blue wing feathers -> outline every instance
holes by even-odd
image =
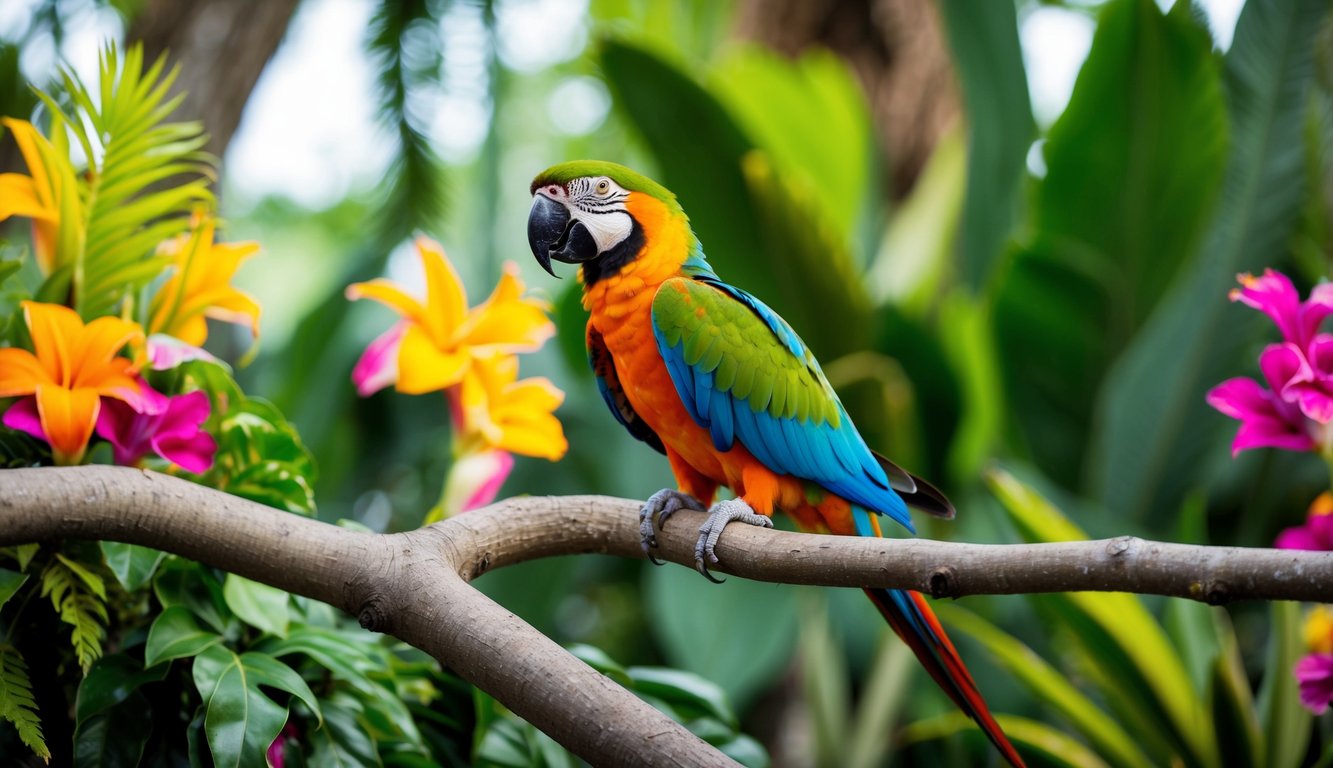
[[[721,451],[730,450],[738,440],[756,459],[775,472],[809,480],[850,501],[859,512],[855,517],[859,533],[873,535],[867,510],[883,514],[912,529],[905,502],[889,487],[888,477],[838,402],[836,423],[795,418],[797,413],[819,412],[810,408],[813,398],[835,397],[799,337],[777,314],[750,295],[709,275],[696,279],[694,292],[710,286],[747,307],[771,331],[774,344],[759,364],[743,365],[727,355],[726,332],[709,325],[665,326],[654,311],[654,334],[671,378],[691,419],[709,431],[714,447]],[[795,381],[788,387],[788,376],[764,376],[759,371],[772,359],[774,367],[790,369],[789,354],[806,364],[811,381]],[[747,337],[745,342],[763,345],[766,340]],[[681,294],[672,290],[667,301]],[[667,292],[659,291],[657,302]]]

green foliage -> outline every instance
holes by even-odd
[[[0,716],[15,726],[22,741],[39,757],[48,762],[50,757],[42,732],[27,665],[14,647],[0,644]]]
[[[263,764],[267,750],[287,722],[288,708],[278,703],[262,690],[262,686],[287,692],[305,704],[317,717],[321,717],[318,702],[306,682],[290,667],[268,655],[256,652],[238,654],[214,644],[194,657],[193,677],[206,712],[204,726],[214,763],[219,766],[241,766]]]
[[[1225,153],[1227,129],[1218,65],[1211,52],[1211,39],[1182,2],[1166,15],[1150,0],[1114,0],[1102,10],[1093,45],[1065,112],[1051,129],[1043,150],[1048,172],[1038,185],[1031,208],[1031,232],[999,279],[995,300],[996,331],[1008,398],[1014,409],[1014,425],[1049,476],[1071,488],[1079,485],[1099,383],[1144,322],[1189,255],[1212,204]]]
[[[52,128],[58,148],[69,130],[91,164],[78,175],[79,196],[64,195],[60,219],[71,223],[61,227],[58,267],[37,294],[50,301],[72,296],[75,308],[87,319],[117,311],[121,300],[152,281],[168,266],[169,258],[155,254],[158,244],[181,230],[194,207],[213,201],[207,184],[212,162],[201,152],[206,140],[200,123],[166,123],[183,96],[167,96],[177,72],[164,73],[166,61],[162,56],[145,71],[142,46],[131,46],[123,56],[111,45],[101,53],[99,82],[88,88],[71,70],[63,74],[64,91],[75,110],[67,113],[51,95],[39,94],[53,116]],[[170,177],[190,176],[187,181],[159,188],[155,186]]]
[[[102,653],[102,641],[105,635],[105,625],[109,619],[106,604],[106,593],[103,579],[87,567],[57,553],[43,570],[41,576],[41,597],[48,597],[60,620],[71,626],[71,639],[78,662],[86,674],[91,665]]]
[[[682,724],[725,755],[748,768],[763,768],[769,765],[768,754],[756,740],[739,732],[736,717],[722,689],[704,677],[674,669],[651,667],[622,667],[603,651],[592,646],[578,645],[568,649],[576,656]],[[488,696],[477,693],[478,714],[476,764],[490,768],[522,768],[526,766],[552,768],[579,765],[578,761],[551,739],[509,712]]]

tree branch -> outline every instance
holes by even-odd
[[[161,549],[342,608],[357,616],[365,628],[393,635],[422,649],[593,764],[712,765],[729,761],[685,729],[577,659],[465,583],[490,569],[552,555],[599,553],[641,558],[636,501],[594,496],[517,498],[416,531],[383,535],[361,533],[295,516],[169,476],[126,468],[93,466],[11,470],[0,473],[0,545],[74,538],[115,540]],[[832,586],[910,588],[941,596],[1095,590],[1159,594],[1217,603],[1240,599],[1282,599],[1333,602],[1333,553],[1178,545],[1132,538],[1029,545],[971,545],[912,539],[869,539],[811,535],[732,525],[719,542],[720,571],[763,581]],[[659,537],[660,557],[691,566],[700,513],[679,512]]]

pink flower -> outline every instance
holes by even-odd
[[[1313,653],[1305,656],[1298,661],[1293,671],[1299,685],[1299,694],[1302,705],[1317,715],[1325,713],[1333,699],[1333,654]]]
[[[1206,402],[1224,414],[1242,422],[1232,445],[1233,456],[1244,450],[1262,447],[1272,447],[1296,451],[1312,451],[1317,446],[1310,433],[1308,422],[1298,406],[1284,399],[1281,394],[1305,366],[1304,357],[1289,343],[1268,346],[1260,356],[1260,367],[1271,389],[1266,389],[1253,379],[1238,377],[1222,382],[1207,393]]]
[[[147,338],[147,350],[152,369],[159,371],[172,369],[186,362],[194,360],[202,360],[215,363],[221,363],[216,357],[199,347],[188,344],[173,337],[162,334],[153,334]]]
[[[1229,297],[1233,301],[1238,301],[1268,314],[1278,327],[1286,341],[1293,343],[1302,350],[1306,350],[1314,338],[1320,324],[1328,315],[1333,314],[1333,283],[1323,283],[1313,289],[1307,301],[1301,302],[1298,293],[1288,277],[1267,268],[1261,277],[1256,278],[1247,273],[1237,276],[1242,287],[1232,290]]]
[[[1333,495],[1325,491],[1312,502],[1308,510],[1305,524],[1285,529],[1279,534],[1274,544],[1275,548],[1320,551],[1333,551]]]
[[[514,458],[509,452],[502,450],[484,450],[479,452],[469,453],[457,458],[450,470],[442,503],[445,516],[480,508],[493,502],[514,466]]]
[[[352,373],[352,379],[360,397],[366,397],[383,388],[395,384],[398,378],[398,363],[399,351],[403,337],[409,326],[407,320],[396,324],[371,342],[356,364]]]
[[[108,399],[99,414],[96,427],[97,434],[112,443],[115,463],[124,465],[135,466],[144,456],[153,453],[193,473],[200,474],[207,471],[212,465],[217,446],[212,436],[200,429],[212,411],[207,394],[200,390],[169,398],[159,395],[162,401],[144,412],[139,412],[128,406]]]

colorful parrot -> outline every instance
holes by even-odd
[[[780,509],[806,530],[848,535],[881,536],[878,516],[885,515],[913,531],[907,507],[950,518],[955,509],[937,489],[872,451],[862,439],[808,348],[786,322],[754,296],[721,280],[710,267],[676,197],[661,185],[625,167],[608,162],[576,161],[553,166],[534,179],[527,235],[536,260],[554,277],[551,260],[581,265],[588,353],[602,394],[616,419],[632,434],[666,456],[679,487],[653,493],[639,513],[644,550],[652,558],[656,529],[682,508],[709,512],[695,548],[696,568],[711,579],[706,565],[718,562],[713,550],[726,524],[737,521],[771,528],[770,515]],[[922,594],[910,590],[866,589],[867,594],[945,692],[982,730],[1013,766],[1023,762],[990,713],[973,680]],[[731,488],[737,498],[712,503],[720,486]]]

